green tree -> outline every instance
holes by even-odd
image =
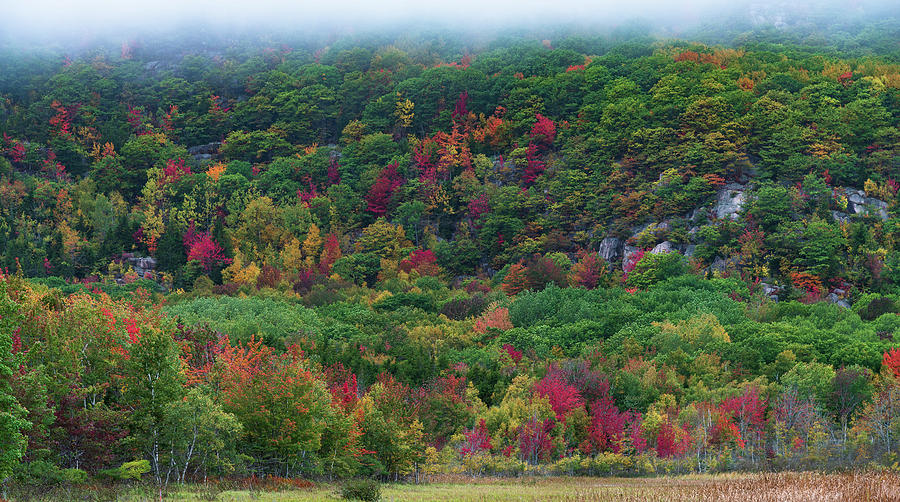
[[[21,432],[30,425],[24,418],[25,411],[11,394],[10,379],[12,375],[12,356],[13,342],[12,338],[18,328],[19,314],[19,306],[13,302],[8,293],[9,280],[0,280],[0,485],[13,473],[14,468],[25,453],[26,445],[26,438]]]
[[[233,415],[222,410],[221,406],[202,390],[196,388],[189,390],[184,398],[171,401],[166,407],[162,417],[164,422],[162,442],[167,445],[167,453],[172,474],[183,484],[189,471],[202,473],[205,478],[208,474],[217,475],[227,475],[233,472],[240,461],[238,457],[237,442],[242,433],[242,426]]]
[[[131,409],[130,421],[132,425],[132,440],[149,459],[156,482],[161,485],[168,482],[168,471],[166,434],[168,430],[166,416],[171,403],[181,399],[184,393],[183,383],[184,377],[180,370],[179,347],[169,333],[154,327],[132,328],[138,333],[129,333],[135,340],[129,347],[129,356],[124,366],[125,401]]]
[[[683,257],[677,252],[654,254],[648,253],[637,263],[632,271],[628,274],[627,283],[629,286],[644,289],[663,280],[677,276],[685,273],[686,267]]]

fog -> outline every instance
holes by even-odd
[[[875,0],[784,1],[766,0],[687,0],[683,1],[647,0],[622,1],[534,0],[448,0],[440,2],[409,0],[354,1],[350,0],[294,1],[282,0],[149,0],[142,2],[123,0],[86,0],[82,1],[46,0],[13,0],[15,4],[6,6],[0,22],[0,39],[14,43],[25,44],[51,41],[67,43],[102,37],[128,37],[202,29],[232,31],[352,32],[389,29],[398,32],[429,26],[471,30],[488,30],[515,27],[538,27],[560,22],[602,28],[636,19],[658,28],[662,33],[675,34],[705,23],[747,23],[754,25],[789,26],[793,23],[814,23],[819,19],[897,16],[897,1]]]

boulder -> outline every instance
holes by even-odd
[[[662,254],[666,253],[677,252],[677,250],[672,242],[668,241],[665,241],[657,245],[649,252],[652,254]]]
[[[694,253],[695,253],[696,245],[691,244],[687,244],[689,245],[684,246],[684,249],[683,253],[685,257],[693,257]]]
[[[727,259],[727,260],[717,256],[710,266],[709,269],[714,272],[725,272],[729,270],[733,270],[737,268],[739,264],[740,260],[737,258],[731,258]]]
[[[762,283],[758,284],[764,295],[768,296],[779,292],[782,288],[778,286],[770,285],[772,284],[762,282]]]
[[[834,292],[827,295],[826,300],[831,303],[843,308],[850,308],[850,304],[847,300],[842,298]]]
[[[631,238],[635,237],[650,227],[651,223],[645,223],[647,224],[638,225],[631,228]]]
[[[856,190],[852,190],[848,189],[847,194],[849,202],[856,204],[861,204],[859,205],[865,204],[866,199],[865,192]]]
[[[866,197],[864,191],[848,190],[848,208],[855,214],[860,214],[864,215],[868,214],[873,210],[877,216],[885,222],[888,218],[887,209],[888,205],[886,202],[876,198]]]
[[[775,301],[779,301],[779,295],[783,292],[784,288],[781,286],[777,286],[762,282],[758,285],[763,293],[763,295]]]
[[[840,223],[845,223],[849,222],[850,216],[846,213],[845,213],[833,210],[831,213],[834,220]]]
[[[725,270],[727,264],[725,260],[717,256],[711,264],[709,269],[713,271],[718,271],[720,272]]]

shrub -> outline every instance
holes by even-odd
[[[79,469],[71,468],[61,470],[61,477],[63,482],[77,484],[83,483],[87,481],[88,475],[86,471]]]
[[[873,299],[864,307],[859,310],[859,315],[863,320],[870,321],[876,319],[886,313],[896,313],[898,309],[896,304],[890,297],[878,297]]]
[[[127,462],[116,468],[100,470],[97,474],[98,479],[111,481],[130,480],[140,480],[142,475],[150,472],[150,465],[148,460],[135,460],[137,461]]]
[[[79,469],[60,469],[56,466],[48,462],[40,460],[24,463],[16,470],[15,477],[17,481],[24,484],[42,486],[53,484],[66,483],[79,483],[87,480],[87,473]]]
[[[358,500],[371,502],[375,502],[381,499],[381,487],[379,482],[369,479],[363,479],[359,480],[351,480],[346,482],[342,488],[341,493],[341,497],[346,500]]]
[[[449,318],[455,320],[461,320],[481,314],[487,306],[487,300],[484,295],[478,294],[468,298],[455,298],[450,300],[443,305],[440,312]]]

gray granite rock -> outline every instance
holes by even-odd
[[[661,254],[666,253],[677,252],[677,250],[672,242],[668,241],[665,241],[657,245],[649,252],[652,254]]]
[[[622,248],[622,240],[615,237],[606,237],[600,242],[598,252],[601,257],[608,263],[613,262],[621,254]]]
[[[154,271],[157,266],[157,261],[151,257],[137,257],[131,256],[126,258],[138,277],[143,277],[148,272]]]
[[[716,204],[714,210],[717,218],[728,218],[734,220],[738,219],[740,211],[742,210],[746,201],[745,186],[734,183],[730,183],[717,192]]]

